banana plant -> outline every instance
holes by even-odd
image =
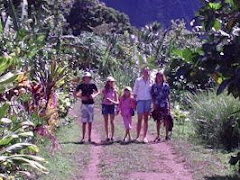
[[[15,176],[26,175],[31,176],[30,169],[34,169],[42,173],[48,173],[48,171],[43,165],[43,163],[46,163],[45,159],[36,155],[39,150],[37,146],[31,143],[31,139],[32,139],[34,135],[32,129],[33,125],[30,121],[26,121],[19,124],[17,129],[12,127],[13,123],[10,119],[6,118],[1,118],[0,123],[1,136],[0,143],[0,177],[7,179],[10,176]],[[0,108],[0,112],[3,114],[8,109],[4,108]]]
[[[6,101],[0,103],[0,178],[4,179],[8,179],[11,177],[25,175],[31,175],[30,170],[31,168],[43,173],[47,173],[47,170],[42,164],[46,162],[44,159],[36,155],[39,150],[37,146],[32,143],[34,135],[34,125],[29,120],[25,121],[19,117],[17,118],[21,121],[17,122],[10,119],[11,115],[9,113],[12,108],[12,104],[6,100]],[[13,59],[15,54],[8,55],[0,56],[0,93],[3,94],[13,88],[17,85],[18,81],[22,74],[15,71],[15,67],[11,66],[15,65]]]

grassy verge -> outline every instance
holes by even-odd
[[[80,178],[86,168],[89,161],[90,153],[89,151],[90,147],[89,145],[80,145],[75,142],[79,141],[81,133],[80,127],[75,121],[70,124],[71,125],[61,127],[58,131],[57,133],[57,137],[61,145],[61,151],[57,152],[54,156],[51,156],[49,152],[50,147],[50,143],[51,142],[47,141],[42,144],[40,144],[40,148],[41,154],[49,163],[47,165],[47,169],[48,167],[50,173],[48,175],[44,175],[38,178],[41,180],[60,180],[73,179],[77,174],[78,178]]]
[[[239,179],[234,172],[234,168],[230,166],[228,162],[230,157],[233,154],[222,150],[214,149],[207,147],[203,145],[196,139],[191,122],[187,122],[183,125],[179,125],[181,124],[175,123],[172,143],[174,147],[179,153],[185,157],[188,165],[192,171],[195,180],[200,180],[204,179],[209,180],[232,180]]]

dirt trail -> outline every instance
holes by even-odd
[[[192,174],[188,170],[184,161],[184,158],[178,156],[177,152],[173,149],[171,143],[163,142],[155,144],[150,142],[147,146],[149,146],[152,150],[152,154],[156,159],[153,165],[154,169],[150,172],[139,172],[136,168],[135,172],[131,173],[128,179],[133,180],[192,180]],[[99,171],[99,167],[98,167],[101,162],[100,156],[103,150],[101,145],[88,145],[91,146],[90,151],[90,160],[84,175],[78,176],[80,177],[75,176],[74,180],[81,180],[79,179],[90,180],[101,180],[101,175]],[[99,132],[96,131],[95,126],[99,125],[96,121],[93,125],[92,136],[93,141],[97,143],[101,143]],[[72,110],[71,115],[79,115],[79,108],[80,104],[78,103]],[[100,115],[99,109],[95,109],[96,116]],[[116,121],[120,122],[122,121],[120,116],[116,117]],[[149,140],[154,139],[153,135],[148,135]]]
[[[77,173],[73,179],[74,180],[101,180],[98,170],[98,166],[100,162],[100,156],[102,152],[102,147],[97,145],[97,143],[101,142],[100,136],[98,132],[96,131],[95,127],[95,123],[93,124],[92,133],[92,137],[93,143],[91,144],[86,143],[86,145],[87,145],[91,146],[90,151],[90,160],[86,170],[84,174],[83,175],[79,175]],[[81,116],[80,112],[81,102],[79,101],[77,101],[73,108],[70,110],[69,115],[70,116],[77,117],[77,121],[80,122],[81,122]],[[79,132],[79,136],[80,136],[82,135]],[[77,155],[80,156],[81,156],[81,154]],[[82,124],[80,123],[79,123],[80,125]],[[79,138],[80,141],[80,137]]]
[[[84,177],[85,180],[100,180],[98,169],[98,165],[100,164],[100,155],[102,151],[102,147],[100,146],[92,145],[91,148],[90,161]],[[100,138],[99,135],[93,127],[92,134],[92,138],[96,143],[100,142]]]
[[[154,166],[157,167],[157,172],[147,172],[141,173],[143,172],[137,172],[132,174],[130,179],[133,180],[193,180],[192,175],[188,170],[185,163],[183,158],[179,158],[174,150],[169,143],[165,142],[161,142],[161,143],[154,144],[150,144],[151,148],[153,149],[153,153],[160,155],[160,159],[156,159]],[[153,138],[152,136],[151,139]]]

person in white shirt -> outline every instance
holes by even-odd
[[[141,72],[142,76],[136,79],[133,90],[133,94],[137,102],[138,124],[137,122],[137,134],[136,141],[139,142],[141,141],[139,139],[142,126],[142,121],[144,118],[144,125],[143,129],[144,133],[143,136],[143,141],[144,143],[148,143],[148,140],[146,136],[147,134],[148,126],[148,122],[149,114],[151,110],[151,88],[152,84],[150,78],[150,72],[149,68],[145,67],[146,68],[143,68]]]

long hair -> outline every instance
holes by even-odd
[[[157,72],[155,79],[155,83],[158,83],[158,79],[157,78],[160,74],[162,77],[163,81],[164,82],[162,83],[167,82],[166,77],[162,72]]]
[[[115,81],[112,88],[109,84],[110,81],[108,81],[105,83],[104,90],[106,92],[108,92],[112,90],[115,91],[117,91],[117,87]]]
[[[124,91],[125,93],[126,88],[125,90],[124,88],[123,93],[121,97],[122,99],[126,99],[127,97],[126,98]],[[130,92],[129,90],[130,94],[129,98],[133,98],[133,95],[131,91]]]

